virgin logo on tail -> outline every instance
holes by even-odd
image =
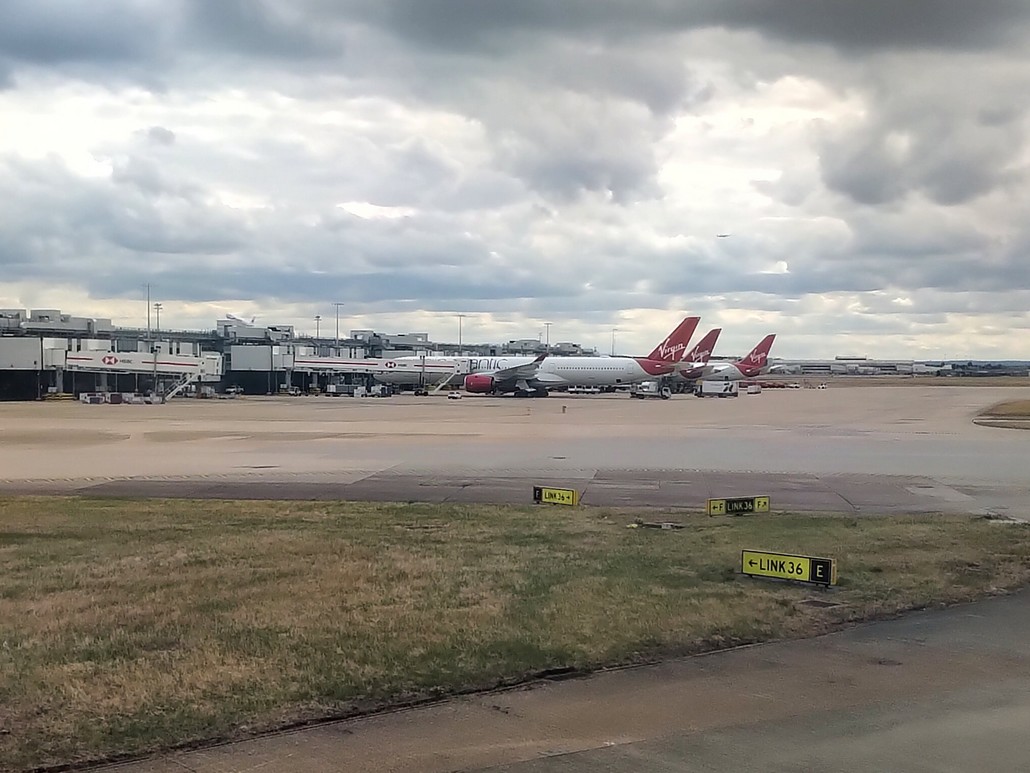
[[[659,345],[656,349],[654,355],[649,358],[661,361],[677,361],[681,352],[686,348],[686,344],[675,344],[671,345],[666,341]]]
[[[721,330],[717,328],[708,332],[683,359],[684,362],[699,363],[707,363],[713,351]]]
[[[700,317],[688,317],[683,319],[673,332],[649,354],[646,359],[661,362],[675,363],[679,361],[700,321]]]
[[[744,359],[739,362],[739,366],[743,372],[758,370],[765,366],[775,337],[774,333],[765,337]]]

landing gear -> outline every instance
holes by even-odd
[[[543,397],[547,397],[549,393],[546,389],[537,389],[531,390],[521,389],[517,389],[513,392],[513,396],[517,398],[526,398],[531,397],[536,398]]]

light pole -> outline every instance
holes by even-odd
[[[147,340],[149,345],[151,335],[151,313],[150,290],[150,283],[145,283],[146,293],[147,321]]]
[[[462,351],[462,320],[468,315],[461,313],[457,313],[458,323],[458,354],[461,355]]]
[[[316,323],[316,334],[315,338],[318,339],[320,331],[320,325],[321,315],[315,315],[314,319]]]
[[[549,353],[549,329],[552,324],[551,322],[544,322],[545,330],[545,334],[546,338],[545,345],[545,352]]]
[[[336,328],[335,333],[337,350],[340,345],[339,322],[339,312],[340,308],[344,305],[342,302],[334,302],[333,304],[335,308],[336,316]]]
[[[156,314],[156,331],[157,335],[160,335],[160,313],[163,306],[161,302],[157,302],[153,304]]]
[[[615,345],[617,328],[613,327],[611,333],[611,356],[615,356]]]

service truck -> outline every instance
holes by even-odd
[[[736,397],[739,392],[738,382],[734,381],[723,381],[707,380],[699,382],[695,389],[696,396],[701,397]]]
[[[632,397],[641,399],[652,398],[671,399],[671,389],[657,381],[643,381],[633,386],[630,393]]]

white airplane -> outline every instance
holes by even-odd
[[[726,362],[709,363],[701,368],[697,378],[704,380],[735,381],[758,376],[769,370],[768,363],[768,356],[775,339],[775,334],[770,334],[765,337],[752,351],[741,360]]]
[[[676,378],[691,381],[698,379],[703,373],[713,352],[722,329],[717,328],[710,331],[684,356],[676,371]]]
[[[463,387],[470,393],[513,393],[518,396],[546,396],[549,389],[571,386],[616,387],[673,374],[699,322],[699,317],[688,317],[646,357],[570,357],[541,355],[537,357],[496,357],[410,356],[391,359],[367,359],[355,360],[335,358],[297,357],[294,364],[297,368],[370,374],[381,383],[406,386],[442,384],[463,376]]]
[[[553,357],[542,355],[530,361],[508,363],[504,357],[496,360],[497,367],[487,372],[474,372],[464,377],[464,389],[471,393],[488,394],[511,393],[519,397],[544,397],[552,389],[573,386],[613,387],[632,384],[673,374],[699,322],[699,317],[687,317],[646,357]]]

